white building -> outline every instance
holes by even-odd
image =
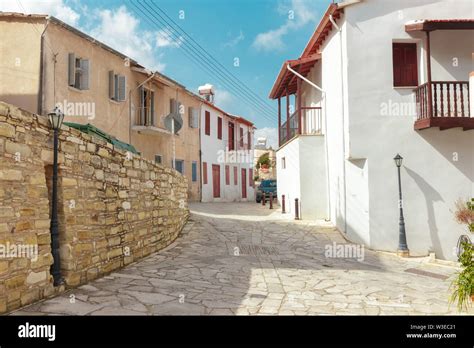
[[[255,127],[251,122],[241,117],[228,114],[209,101],[203,101],[201,109],[201,122],[200,132],[201,154],[202,202],[220,202],[255,201],[253,170],[253,147],[252,140]],[[205,96],[205,100],[212,100],[212,98]]]
[[[453,216],[455,201],[460,198],[467,200],[473,197],[474,165],[474,116],[469,109],[469,75],[473,69],[472,62],[474,21],[472,17],[473,5],[471,0],[349,0],[330,5],[299,59],[285,61],[270,94],[270,99],[278,99],[280,107],[280,146],[276,156],[279,200],[285,194],[287,211],[294,213],[294,199],[299,198],[302,219],[328,219],[351,240],[379,250],[397,251],[399,239],[399,204],[397,170],[393,158],[398,153],[404,157],[401,174],[407,242],[411,255],[426,255],[433,251],[439,259],[456,259],[453,251],[459,235],[465,233],[465,227],[456,223]],[[295,95],[294,113],[290,114],[291,94]]]

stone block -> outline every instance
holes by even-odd
[[[15,135],[15,127],[7,123],[1,122],[0,125],[0,136],[7,137],[7,138],[14,137]]]
[[[39,272],[30,272],[27,277],[26,279],[26,283],[29,285],[32,285],[37,283],[42,282],[47,280],[47,273],[46,271],[43,271]]]

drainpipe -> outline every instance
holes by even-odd
[[[327,137],[328,137],[326,116],[324,118],[324,127],[325,149],[326,175],[327,193],[327,202],[326,206],[327,212],[327,216],[326,221],[330,221],[331,210],[330,187],[329,178],[330,180],[329,171],[329,165],[328,146],[328,142]],[[328,112],[327,111],[326,106],[326,97],[325,99],[326,94],[325,90],[320,87],[291,68],[288,63],[287,69],[295,75],[306,82],[314,88],[318,90],[322,93],[322,98],[324,101],[324,113]]]
[[[202,202],[202,192],[203,187],[202,166],[202,154],[201,133],[201,117],[203,108],[203,104],[204,103],[200,102],[198,119],[199,143],[199,171],[200,175],[199,176],[199,202]]]
[[[344,72],[343,49],[342,30],[337,24],[334,19],[330,14],[329,19],[339,33],[340,45],[340,59],[341,81],[341,102],[342,124],[342,131],[343,153],[343,169],[344,191],[344,233],[348,234],[347,233],[347,192],[346,185],[347,187],[346,176],[346,151],[345,128],[345,111],[344,104],[345,100],[344,87]]]
[[[43,101],[44,95],[43,97],[44,85],[43,87],[44,81],[44,48],[45,40],[44,36],[46,32],[46,30],[49,24],[49,19],[48,19],[41,35],[40,52],[40,66],[39,85],[38,102],[37,111],[38,115],[42,115],[44,102]],[[54,66],[56,63],[56,58],[54,55]],[[53,107],[54,109],[54,104]]]
[[[129,143],[132,144],[131,138],[132,130],[132,104],[131,97],[132,93],[141,87],[156,76],[156,72],[153,72],[148,78],[136,87],[135,88],[130,90],[129,93],[129,123],[130,121],[129,128]]]

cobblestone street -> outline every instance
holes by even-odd
[[[362,261],[352,258],[331,258],[325,256],[325,247],[334,243],[346,243],[341,234],[329,226],[302,221],[296,222],[287,214],[252,203],[216,204],[191,204],[192,215],[183,232],[171,246],[119,271],[56,297],[24,308],[13,313],[22,315],[37,314],[108,315],[214,315],[251,314],[310,315],[329,314],[362,315],[457,314],[455,306],[448,307],[449,285],[456,270],[452,267],[430,264],[426,258],[401,259],[391,254],[366,250]]]

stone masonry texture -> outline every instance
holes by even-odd
[[[78,286],[122,267],[166,247],[175,240],[188,219],[187,192],[187,179],[174,170],[164,167],[122,150],[98,138],[63,125],[60,133],[59,150],[58,210],[60,227],[60,252],[61,272],[67,288]],[[37,251],[36,257],[6,257],[0,254],[0,313],[7,312],[62,291],[64,287],[54,289],[50,269],[53,262],[50,233],[50,204],[53,151],[53,138],[47,117],[35,115],[8,104],[0,102],[0,246],[35,246]]]

